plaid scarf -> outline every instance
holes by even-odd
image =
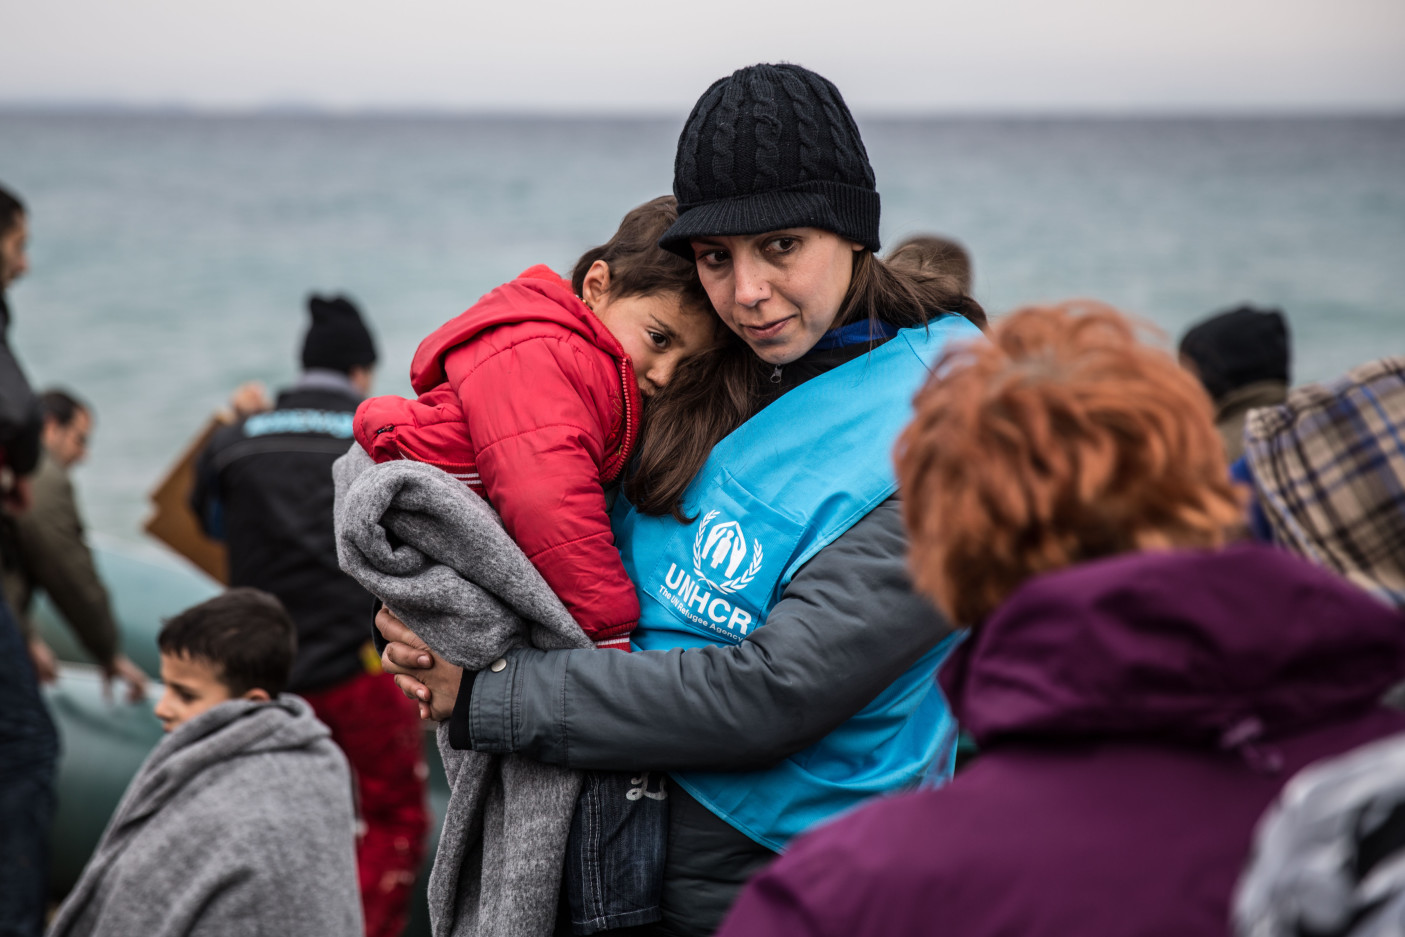
[[[1309,385],[1293,390],[1283,405],[1250,411],[1245,425],[1246,457],[1254,479],[1257,497],[1273,527],[1275,539],[1319,564],[1340,573],[1395,606],[1405,608],[1405,357],[1392,357],[1361,365],[1331,383]]]

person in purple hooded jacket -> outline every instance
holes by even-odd
[[[1239,514],[1205,392],[1169,356],[1138,341],[1132,325],[1107,306],[1071,305],[1017,311],[995,327],[990,340],[950,354],[917,400],[916,415],[899,442],[897,455],[915,584],[971,632],[941,675],[955,712],[981,748],[981,757],[945,788],[906,794],[864,807],[801,839],[745,889],[719,934],[858,935],[942,934],[948,937],[1225,934],[1232,890],[1248,851],[1255,822],[1288,777],[1306,764],[1404,730],[1405,715],[1380,708],[1378,699],[1405,671],[1405,623],[1399,613],[1345,580],[1270,546],[1231,542]]]

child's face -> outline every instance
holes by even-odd
[[[162,653],[160,671],[165,690],[155,708],[155,714],[161,720],[164,731],[168,732],[219,704],[234,698],[211,662],[195,657]]]
[[[711,350],[716,344],[717,319],[711,311],[684,305],[681,295],[670,293],[614,297],[606,295],[595,301],[594,308],[597,316],[618,341],[632,362],[641,394],[648,397],[667,385],[678,365],[689,357]]]

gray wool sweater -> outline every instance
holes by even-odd
[[[302,698],[285,694],[273,702],[228,701],[192,719],[163,738],[133,778],[85,870],[52,921],[48,937],[254,937],[271,934],[296,934],[300,937],[345,937],[363,930],[355,856],[355,825],[350,774],[345,758]]]
[[[386,604],[442,658],[472,671],[483,670],[510,648],[531,646],[543,649],[589,648],[593,645],[506,531],[492,509],[460,482],[432,466],[406,461],[375,464],[357,444],[335,464],[337,554],[343,569]],[[438,742],[451,792],[427,895],[434,937],[546,937],[553,929],[568,833],[582,779],[578,772],[514,755],[494,755],[450,748],[447,723],[439,727]]]

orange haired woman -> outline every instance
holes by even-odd
[[[1304,764],[1405,729],[1405,715],[1382,710],[1376,701],[1405,671],[1405,633],[1398,614],[1343,580],[1269,546],[1230,543],[1239,514],[1205,392],[1167,355],[1138,341],[1129,322],[1104,306],[1023,309],[998,324],[990,340],[950,353],[917,400],[917,412],[897,448],[916,586],[972,631],[941,675],[954,710],[981,747],[982,756],[946,788],[909,794],[868,806],[801,840],[745,890],[721,932],[728,937],[768,934],[1116,935],[1225,933],[1232,887],[1247,854],[1254,823],[1286,779]]]

